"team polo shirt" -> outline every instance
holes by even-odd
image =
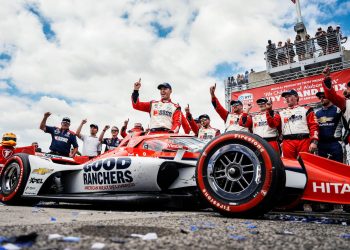
[[[106,152],[110,150],[112,150],[119,146],[119,145],[121,141],[119,138],[103,138],[102,143],[106,145],[104,153],[105,152]]]
[[[78,148],[78,144],[76,138],[76,136],[72,131],[68,130],[62,130],[59,128],[50,126],[46,126],[45,128],[45,132],[51,134],[52,140],[49,150],[54,151],[66,156],[68,156],[70,152],[71,146],[73,146],[73,148]]]

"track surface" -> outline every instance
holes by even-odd
[[[61,204],[59,206],[52,203],[45,203],[37,207],[16,207],[0,205],[0,236],[13,236],[35,232],[39,235],[32,249],[91,249],[92,244],[98,242],[106,244],[103,249],[201,249],[269,249],[273,248],[284,249],[298,249],[302,248],[313,249],[349,249],[350,241],[340,235],[345,234],[350,234],[350,215],[338,212],[320,214],[310,213],[294,213],[289,215],[307,216],[311,215],[315,218],[323,219],[328,218],[339,219],[338,224],[317,224],[320,222],[295,222],[278,219],[280,213],[272,213],[260,220],[225,218],[209,210],[205,211],[145,211],[119,210],[87,205]],[[57,240],[48,240],[48,234],[56,234],[80,237],[79,243],[64,242]],[[155,240],[146,241],[139,238],[130,237],[132,233],[143,234],[155,232],[159,238]],[[347,225],[342,225],[341,221],[345,221]],[[286,217],[285,212],[282,217]]]

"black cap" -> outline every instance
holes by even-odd
[[[65,116],[62,120],[62,122],[65,122],[70,123],[71,122],[70,118],[66,117]]]
[[[207,114],[203,114],[199,116],[198,118],[199,122],[202,118],[205,118],[209,120],[210,120],[210,118]]]
[[[268,102],[268,99],[264,97],[260,98],[255,102],[258,104],[264,104]]]
[[[292,90],[289,90],[285,92],[283,92],[281,96],[284,97],[287,95],[293,95],[298,96],[297,90],[296,92],[294,89],[290,89]]]
[[[350,87],[350,80],[347,84],[347,87]]]
[[[243,105],[241,101],[239,100],[231,100],[230,104],[231,106],[235,104]]]
[[[325,96],[325,93],[324,92],[320,92],[320,91],[316,93],[316,95],[319,99],[320,97],[321,96]]]
[[[90,124],[90,128],[94,128],[93,127],[97,129],[98,129],[98,125],[94,124]]]
[[[170,84],[165,82],[166,83],[159,84],[157,88],[160,90],[161,88],[165,88],[172,89],[171,85]]]
[[[195,118],[194,120],[197,124],[198,123],[200,122],[199,119],[199,118]]]

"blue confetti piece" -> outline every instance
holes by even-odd
[[[54,217],[51,217],[50,220],[52,222],[56,222],[58,220]]]
[[[190,231],[195,232],[193,231],[198,231],[199,230],[197,226],[193,225],[190,226]]]
[[[249,229],[254,229],[258,227],[252,224],[251,224],[246,227]]]
[[[8,238],[1,236],[0,237],[0,244],[4,242],[7,242]]]
[[[246,237],[239,235],[234,235],[230,234],[227,236],[231,239],[238,240],[236,241],[241,241],[246,240]]]
[[[340,237],[344,239],[350,239],[350,234],[348,234],[344,233],[346,234],[342,234],[338,237]]]
[[[248,221],[244,222],[242,223],[244,224],[252,224],[252,222]]]
[[[78,237],[69,236],[67,237],[63,237],[62,241],[63,240],[65,242],[79,242],[80,240],[80,238]]]
[[[249,233],[255,235],[259,234],[259,231],[249,231]]]

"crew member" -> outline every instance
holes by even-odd
[[[15,134],[13,133],[7,133],[3,134],[1,143],[0,148],[0,171],[1,173],[1,169],[6,162],[14,153],[15,147],[17,143],[17,138]]]
[[[82,155],[84,156],[88,156],[90,159],[97,156],[101,154],[101,144],[98,137],[97,136],[98,129],[98,125],[94,124],[90,124],[90,135],[87,135],[81,134],[81,131],[83,126],[87,121],[87,119],[83,119],[76,132],[77,137],[83,141],[83,146]]]
[[[51,114],[50,112],[46,112],[40,124],[40,129],[47,133],[51,134],[52,140],[50,147],[51,153],[56,155],[74,157],[78,149],[78,145],[75,133],[69,130],[70,124],[70,118],[66,117],[62,119],[61,126],[60,128],[51,126],[46,126],[46,122],[48,118]],[[70,150],[72,145],[74,150],[70,151]]]
[[[106,145],[104,153],[110,150],[112,150],[118,147],[121,141],[118,137],[119,130],[118,127],[114,126],[111,129],[111,138],[103,138],[105,133],[110,127],[109,125],[106,125],[102,131],[99,137],[99,140],[101,144],[105,144]]]
[[[315,114],[312,108],[300,106],[298,105],[299,99],[298,93],[294,90],[290,90],[282,93],[282,97],[284,97],[288,107],[280,111],[281,121],[281,129],[283,137],[282,150],[284,158],[288,158],[297,159],[299,152],[309,152],[314,153],[317,149],[318,138],[319,128]]]
[[[168,83],[163,83],[158,85],[158,89],[160,90],[161,99],[160,101],[140,102],[139,99],[139,90],[141,86],[141,78],[139,81],[134,84],[134,90],[132,94],[132,104],[134,109],[150,113],[150,133],[169,132],[174,133],[178,133],[181,125],[181,113],[180,106],[172,102],[170,97],[172,92],[172,86]]]
[[[220,135],[220,130],[211,127],[210,124],[210,118],[207,114],[203,114],[199,116],[200,126],[198,126],[196,122],[194,120],[190,111],[189,105],[185,108],[186,116],[187,120],[190,125],[192,130],[198,138],[206,140],[209,139],[209,140],[214,138],[215,137]]]
[[[247,112],[243,112],[242,117],[240,121],[240,125],[249,128],[254,134],[258,135],[267,141],[279,155],[280,151],[278,140],[279,131],[281,124],[281,118],[278,112],[272,111],[272,104],[269,100],[264,97],[257,99],[256,103],[259,105],[260,112],[251,116],[250,117],[249,112],[253,106],[249,105],[247,109]],[[246,123],[242,123],[245,119]]]
[[[141,134],[139,133],[144,132],[144,129],[141,123],[135,123],[133,128],[127,132],[133,136],[135,134]],[[127,131],[127,127],[128,125],[129,119],[124,121],[124,124],[121,129],[121,136],[124,138],[128,135],[126,131]]]
[[[249,129],[245,127],[239,125],[239,121],[242,115],[243,111],[243,105],[241,101],[237,100],[237,101],[233,100],[230,102],[231,108],[231,112],[227,111],[220,103],[215,95],[216,83],[215,85],[210,87],[210,92],[212,101],[212,105],[213,105],[216,111],[225,122],[225,132],[228,131],[242,131],[249,132]]]
[[[319,132],[318,155],[323,157],[331,159],[339,162],[343,162],[343,152],[342,145],[340,144],[342,132],[342,121],[341,123],[342,115],[341,110],[334,105],[329,100],[325,98],[324,92],[319,92],[315,95],[321,100],[322,108],[316,112],[316,116],[318,120],[319,126]]]

